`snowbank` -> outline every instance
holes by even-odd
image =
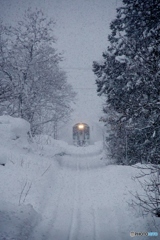
[[[24,120],[7,116],[0,116],[0,164],[6,164],[5,167],[0,165],[0,239],[4,239],[8,240],[13,239],[20,240],[29,239],[30,235],[36,226],[41,219],[41,213],[37,211],[38,207],[37,201],[42,202],[42,198],[38,199],[41,195],[38,194],[42,189],[46,189],[48,182],[43,181],[49,172],[50,168],[56,177],[56,163],[55,165],[52,158],[52,162],[44,157],[40,156],[40,152],[36,151],[36,143],[30,143],[28,134],[30,131],[30,124]],[[39,186],[35,186],[36,182]],[[42,193],[43,197],[45,194]]]
[[[44,135],[37,135],[33,138],[35,145],[36,143],[35,148],[37,149],[37,153],[39,153],[39,155],[51,158],[54,158],[55,155],[61,155],[65,154],[68,144],[65,142],[60,140],[56,140],[51,137],[52,136]]]
[[[33,229],[38,223],[40,221],[40,217],[38,213],[36,212],[30,204],[21,206],[17,206],[17,205],[5,202],[0,202],[0,239],[7,239],[5,240],[12,239],[21,240],[28,239]]]
[[[69,144],[65,150],[65,153],[68,155],[70,155],[74,157],[76,156],[78,157],[82,157],[93,156],[98,155],[102,152],[103,148],[103,144],[102,141],[98,141],[97,143],[96,141],[94,145],[90,145],[83,147],[78,147],[70,145]]]
[[[1,165],[5,165],[9,159],[10,161],[15,152],[17,148],[28,149],[30,148],[29,138],[30,128],[30,124],[26,121],[24,119],[16,118],[10,116],[4,115],[5,116],[0,116],[0,163]]]
[[[54,155],[58,155],[62,156],[65,155],[70,155],[71,157],[75,157],[75,156],[79,157],[92,156],[98,155],[101,153],[102,153],[103,148],[103,144],[102,141],[95,142],[95,144],[82,147],[79,147],[71,145],[61,140],[56,140],[51,137],[52,136],[42,135],[38,135],[34,137],[34,141],[39,145],[39,151],[41,148],[41,155],[46,155],[46,153],[48,157],[53,157]]]
[[[0,137],[0,142],[2,145],[5,141],[10,142],[16,141],[18,144],[23,145],[24,148],[26,144],[27,145],[28,145],[28,141],[30,130],[30,124],[26,121],[25,120],[20,118],[16,118],[9,116],[3,115],[5,116],[0,116],[0,133],[1,139]]]

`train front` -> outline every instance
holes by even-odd
[[[90,138],[90,131],[89,126],[85,123],[78,123],[74,125],[73,128],[73,144],[76,146],[87,146],[89,144]]]

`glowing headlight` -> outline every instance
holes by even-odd
[[[79,124],[78,127],[80,130],[84,129],[84,125],[83,124]]]

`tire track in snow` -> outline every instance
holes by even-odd
[[[85,183],[86,184],[83,179],[83,173],[87,174],[87,176],[90,175],[90,171],[91,171],[87,160],[86,164],[84,169],[84,163],[82,163],[81,159],[76,159],[76,168],[74,169],[75,173],[75,182],[74,189],[73,202],[73,206],[70,225],[69,234],[67,240],[98,240],[97,235],[98,237],[96,226],[95,210],[93,205],[88,207],[90,208],[88,209],[87,210],[84,206],[86,205],[82,202],[82,196],[87,201],[85,198],[86,193],[83,188],[83,184]],[[88,186],[86,191],[89,191],[90,186]]]
[[[94,201],[93,203],[92,209],[93,223],[93,230],[94,228],[93,234],[94,232],[93,240],[98,240],[99,238],[98,237],[97,224],[96,211]],[[91,171],[88,161],[86,162],[87,164],[87,168],[88,172]]]
[[[94,176],[93,172],[94,172],[91,159],[86,159],[86,161],[82,161],[82,159],[78,158],[75,159],[73,167],[71,167],[70,157],[64,158],[61,162],[57,181],[54,183],[53,192],[48,202],[48,209],[46,213],[46,218],[48,213],[48,219],[44,220],[38,229],[41,233],[36,238],[32,238],[29,240],[95,240],[103,240],[99,238],[100,234],[100,229],[96,226],[98,226],[99,214],[97,214],[97,210],[92,197],[96,195],[96,192],[91,189],[93,184],[95,183]],[[97,177],[100,177],[99,173]],[[43,230],[45,231],[41,231],[41,227]]]
[[[53,225],[56,220],[58,214],[59,208],[60,200],[64,187],[64,178],[61,176],[63,176],[62,171],[60,168],[59,171],[56,183],[55,181],[51,190],[50,188],[50,191],[54,191],[50,196],[50,198],[46,204],[46,206],[43,210],[42,208],[43,218],[39,225],[34,229],[34,233],[30,235],[30,240],[48,240],[49,238],[50,232],[52,231]],[[61,188],[56,188],[56,191],[55,188],[57,186],[61,184]],[[49,180],[51,179],[50,177]],[[45,197],[46,199],[46,196]]]
[[[63,165],[61,165],[62,169],[62,176],[64,180],[63,190],[62,191],[61,196],[59,200],[59,203],[57,211],[57,216],[54,221],[53,228],[50,232],[48,240],[54,240],[52,239],[61,240],[70,240],[73,234],[76,222],[76,211],[77,207],[76,203],[77,197],[77,171],[70,170],[69,168],[63,167]]]
[[[72,214],[71,223],[70,227],[69,236],[68,240],[76,240],[76,235],[78,231],[77,225],[77,221],[79,217],[78,204],[80,207],[78,199],[78,182],[79,168],[79,164],[77,161],[76,177],[75,183],[74,198],[73,210]]]
[[[98,240],[99,239],[98,236],[97,225],[97,221],[95,208],[93,208],[93,213],[94,227],[94,240]]]
[[[54,195],[54,202],[56,203],[54,207],[53,214],[49,223],[49,226],[47,231],[48,237],[47,239],[50,239],[50,232],[52,235],[52,233],[54,226],[55,223],[57,218],[58,218],[58,216],[60,209],[61,198],[63,194],[65,183],[64,185],[65,180],[63,176],[62,178],[63,174],[63,170],[61,168],[60,171],[60,177],[62,180],[61,185],[61,189],[60,187],[58,193],[54,192],[53,197]],[[46,240],[46,239],[47,238],[43,239]]]
[[[90,187],[86,181],[86,177],[83,179],[84,176],[91,177],[90,175],[92,170],[89,166],[88,161],[86,161],[85,168],[84,167],[84,162],[83,164],[81,160],[75,159],[77,160],[76,177],[76,186],[75,191],[74,206],[71,225],[69,239],[67,240],[98,240],[98,234],[96,224],[97,226],[95,208],[94,204],[89,205],[86,209],[85,204],[85,202],[88,201],[92,204],[92,199],[87,199],[86,190],[88,194],[89,193]]]

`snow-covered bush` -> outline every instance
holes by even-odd
[[[30,124],[26,121],[24,119],[11,117],[12,116],[3,115],[5,116],[0,116],[0,146],[6,146],[6,144],[9,144],[15,142],[18,144],[19,144],[24,147],[28,147],[29,143],[29,138],[31,137],[30,130]]]

